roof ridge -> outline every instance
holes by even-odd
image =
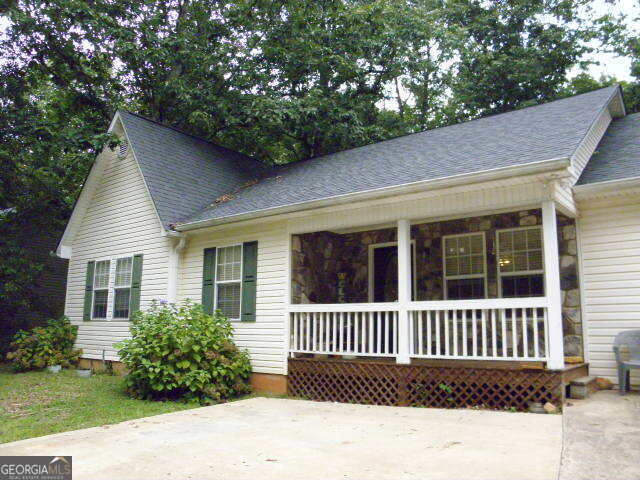
[[[224,146],[212,141],[191,133],[185,131],[173,126],[165,124],[159,121],[152,119],[140,114],[124,109],[118,109],[117,112],[123,112],[154,124],[174,131],[181,134],[195,139],[232,153],[243,156],[247,159],[257,162],[266,167],[270,167],[270,165],[251,156]]]
[[[278,165],[277,167],[281,168],[295,165],[312,160],[321,158],[326,156],[355,150],[377,144],[379,144],[410,136],[463,125],[478,121],[497,117],[503,115],[511,114],[532,108],[539,107],[550,104],[580,97],[591,94],[595,92],[612,88],[619,88],[621,84],[616,84],[604,87],[579,94],[560,98],[537,104],[511,110],[504,112],[496,113],[485,116],[474,118],[451,124],[400,135],[386,139],[369,143],[363,145],[314,156],[308,158],[285,164]]]

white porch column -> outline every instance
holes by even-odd
[[[543,240],[544,250],[545,293],[548,300],[548,324],[547,367],[551,369],[559,369],[564,368],[563,333],[559,262],[558,241],[555,204],[553,200],[547,200],[542,203]]]
[[[408,220],[404,219],[398,221],[397,225],[398,277],[398,302],[399,306],[398,317],[398,351],[396,359],[397,363],[407,364],[410,363],[409,350],[409,319],[408,304],[411,300],[411,251],[410,224]]]

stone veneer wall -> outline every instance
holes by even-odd
[[[293,236],[292,281],[292,303],[355,303],[368,301],[368,245],[396,241],[396,228],[385,229],[343,234],[328,232],[318,232]],[[498,293],[495,240],[496,230],[521,226],[541,225],[541,210],[534,210],[475,217],[415,225],[411,229],[411,236],[416,244],[416,300],[443,300],[442,235],[485,231],[487,256],[488,298],[497,298]],[[558,223],[564,340],[566,356],[582,356],[582,329],[578,280],[575,221],[558,213]]]

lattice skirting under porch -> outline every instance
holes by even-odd
[[[514,409],[525,412],[531,402],[551,402],[559,406],[562,399],[562,375],[558,372],[540,370],[425,366],[427,365],[400,365],[389,363],[356,361],[304,359],[289,359],[288,380],[288,393],[295,397],[324,401],[380,405],[452,408],[478,407],[492,409]]]

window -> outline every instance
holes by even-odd
[[[216,309],[220,311],[231,320],[239,320],[240,316],[241,290],[242,258],[242,245],[235,245],[217,249],[216,276]]]
[[[445,284],[445,299],[474,299],[486,297],[486,260],[485,237],[484,233],[475,233],[471,234],[453,235],[443,237],[443,264]]]
[[[93,285],[93,301],[92,318],[97,319],[106,319],[107,315],[107,309],[109,288],[110,260],[104,260],[95,262]]]
[[[497,258],[500,292],[502,297],[521,297],[544,296],[544,281],[543,276],[544,272],[542,240],[542,227],[524,227],[497,231]]]
[[[131,257],[117,259],[116,264],[114,288],[113,307],[113,319],[128,319],[129,317],[131,287],[133,258]]]

